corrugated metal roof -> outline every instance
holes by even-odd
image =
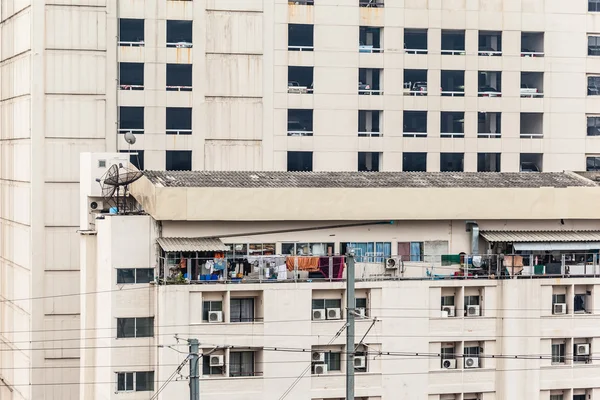
[[[176,237],[178,238],[170,237],[162,237],[157,239],[158,243],[165,252],[197,252],[206,251],[226,251],[230,249],[218,238],[186,238]]]
[[[528,188],[551,187],[555,188],[578,187],[595,187],[597,183],[571,172],[527,173],[463,172],[313,172],[255,171],[144,171],[144,175],[155,185],[165,187],[214,187],[237,188],[456,188]]]
[[[562,231],[482,231],[481,234],[488,242],[510,242],[514,243],[523,242],[600,242],[600,231],[579,231],[566,230]]]

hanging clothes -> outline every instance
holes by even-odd
[[[295,269],[296,261],[298,266],[298,270],[304,271],[315,272],[319,271],[319,263],[320,257],[286,257],[286,263],[288,271],[292,271]]]

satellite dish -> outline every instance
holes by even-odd
[[[127,206],[128,186],[130,184],[141,178],[143,172],[136,170],[127,168],[120,164],[112,164],[99,181],[102,191],[102,196],[105,202],[116,205],[117,212],[122,211],[126,211]]]
[[[135,144],[136,140],[136,138],[134,134],[130,131],[129,131],[124,134],[124,138],[126,142],[130,145],[131,145]]]

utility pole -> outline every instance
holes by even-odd
[[[189,348],[190,366],[189,384],[190,390],[190,400],[200,400],[199,383],[199,362],[200,358],[199,353],[199,343],[198,339],[188,339]]]
[[[355,400],[354,393],[354,388],[355,384],[354,379],[355,335],[355,310],[356,306],[355,301],[355,261],[353,248],[346,255],[347,270],[346,273],[346,286],[347,302],[346,311],[347,319],[346,342],[346,400]]]

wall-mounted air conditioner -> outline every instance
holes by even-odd
[[[210,355],[210,362],[209,362],[211,367],[223,366],[224,364],[224,356],[222,355]]]
[[[95,201],[90,201],[88,204],[89,212],[96,213],[103,211],[104,207],[104,205],[102,201],[98,200],[93,200]]]
[[[466,307],[466,315],[467,317],[471,317],[480,316],[480,306],[478,305],[470,305]]]
[[[325,320],[326,318],[326,310],[324,309],[313,309],[312,312],[312,320]]]
[[[442,367],[445,369],[456,369],[456,363],[457,365],[456,359],[444,359],[442,362]]]
[[[386,258],[385,261],[385,268],[388,269],[398,269],[400,266],[401,262],[400,258],[396,257],[392,257],[390,258]]]
[[[466,368],[479,368],[479,358],[477,357],[465,357],[464,366]]]
[[[449,305],[447,306],[442,306],[442,317],[454,317],[455,315],[455,306],[451,306]]]
[[[327,313],[327,319],[330,320],[334,320],[341,319],[341,309],[339,308],[328,308],[326,309]]]
[[[314,366],[314,374],[320,375],[322,374],[326,374],[328,370],[327,365],[325,364],[318,364]]]
[[[354,367],[357,368],[362,368],[362,369],[366,368],[366,356],[358,356],[354,358]]]
[[[579,356],[589,356],[590,354],[590,344],[576,344],[575,351],[576,349],[576,355]]]
[[[223,322],[223,315],[222,311],[209,311],[208,316],[208,322],[210,323],[214,323]]]
[[[355,316],[358,318],[365,318],[366,314],[366,309],[363,307],[359,307],[355,308]]]
[[[567,309],[567,305],[564,303],[556,303],[554,304],[553,305],[553,314],[566,314]]]
[[[325,361],[325,353],[316,351],[314,351],[313,353],[312,351],[311,361],[314,363],[324,363]]]

